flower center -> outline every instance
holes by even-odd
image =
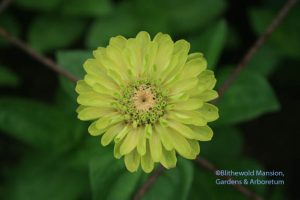
[[[132,98],[133,103],[136,109],[142,111],[148,111],[152,109],[155,105],[156,102],[155,97],[150,88],[144,85],[142,85],[137,89],[135,90],[133,95]]]
[[[141,81],[136,81],[123,88],[121,92],[122,95],[119,100],[119,110],[124,114],[125,118],[128,123],[133,123],[138,126],[148,124],[152,124],[156,123],[158,119],[164,115],[166,104],[167,106],[167,98],[163,95],[161,90],[156,86],[149,81],[139,80]]]

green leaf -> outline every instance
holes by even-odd
[[[294,58],[299,60],[300,52],[300,46],[299,31],[294,30],[300,30],[300,25],[298,22],[300,15],[300,6],[296,5],[291,11],[288,15],[279,26],[272,34],[268,40],[267,43],[271,45],[271,47],[275,50],[280,54]],[[268,4],[268,8],[259,8],[251,9],[249,13],[249,17],[252,25],[257,35],[262,34],[270,23],[276,14],[278,10],[270,10],[269,6]]]
[[[14,0],[14,3],[21,7],[26,8],[31,10],[46,11],[52,10],[58,6],[58,4],[63,0],[44,0],[40,1],[34,0]]]
[[[219,16],[225,11],[226,5],[226,1],[222,0],[196,0],[180,1],[168,1],[169,3],[168,7],[166,7],[166,12],[170,12],[170,16],[173,27],[172,27],[176,33],[184,33],[192,31],[203,28],[213,20]]]
[[[131,199],[140,179],[141,175],[141,171],[135,172],[136,173],[131,173],[126,170],[124,166],[123,160],[116,160],[113,156],[111,150],[111,154],[103,154],[102,156],[95,159],[90,162],[90,178],[92,190],[92,195],[94,200],[100,200],[104,199],[111,200],[116,200],[120,199],[127,200]]]
[[[241,155],[242,147],[242,142],[243,144],[242,137],[241,138],[242,133],[237,130],[236,128],[228,126],[222,126],[218,127],[214,127],[214,135],[211,141],[209,142],[202,142],[200,143],[201,147],[201,156],[202,156],[218,165],[220,165],[223,163],[227,163],[229,159],[230,160],[234,160],[238,159]]]
[[[60,51],[56,53],[56,58],[59,65],[68,71],[72,74],[80,79],[83,79],[84,75],[83,62],[84,64],[85,60],[92,57],[92,52],[90,51],[76,51],[72,50],[74,51]],[[75,103],[76,103],[76,99],[77,95],[75,91],[75,84],[66,79],[62,77],[61,76],[60,81],[62,87]]]
[[[227,33],[227,25],[226,21],[222,20],[221,20],[206,29],[203,33],[198,36],[192,37],[190,41],[191,43],[192,51],[197,52],[201,51],[200,52],[204,53],[205,56],[208,62],[208,68],[213,69],[217,63],[219,59],[221,53],[224,47],[226,39]]]
[[[112,9],[111,1],[107,0],[84,0],[86,1],[78,0],[67,0],[61,7],[62,13],[66,15],[86,16],[90,16],[92,17],[101,15],[108,14]]]
[[[265,76],[269,76],[270,75],[277,69],[281,56],[276,53],[276,51],[269,46],[268,45],[264,45],[257,51],[253,57],[249,62],[246,68],[246,70],[252,70]]]
[[[10,172],[8,188],[6,190],[5,195],[7,200],[46,200],[64,200],[85,199],[87,198],[88,184],[88,176],[86,172],[82,170],[76,170],[66,167],[66,161],[62,159],[53,161],[44,155],[27,155],[17,167]]]
[[[30,26],[28,39],[31,46],[37,50],[41,52],[47,52],[55,49],[64,48],[70,45],[76,41],[82,33],[85,27],[85,21],[77,18],[72,18],[52,16],[38,16],[32,23]]]
[[[85,41],[85,45],[89,48],[94,49],[100,46],[106,46],[110,38],[114,36],[121,35],[125,37],[134,37],[137,33],[139,31],[137,19],[133,14],[127,11],[126,7],[120,7],[113,13],[110,16],[106,17],[102,17],[96,20],[91,26],[87,34],[86,40]]]
[[[14,16],[14,15],[3,13],[2,12],[0,19],[0,26],[3,28],[7,31],[14,36],[18,36],[20,33],[20,28],[17,20]],[[9,43],[1,37],[0,38],[0,47],[5,46],[7,46]]]
[[[225,93],[218,101],[218,105],[220,117],[216,122],[217,125],[224,124],[229,124],[238,123],[256,118],[264,114],[271,112],[278,111],[280,107],[279,103],[271,87],[265,78],[261,75],[251,70],[244,70],[238,77],[235,81]],[[219,81],[219,85],[222,85],[222,83],[229,74],[230,70],[224,70],[217,74],[217,80]]]
[[[11,98],[0,98],[0,105],[1,109],[0,116],[0,130],[12,137],[13,137],[39,150],[48,152],[59,153],[64,152],[69,149],[81,139],[82,124],[78,123],[75,117],[65,115],[64,112],[53,106],[33,101],[23,99]]]
[[[164,171],[162,175],[157,179],[155,183],[145,195],[142,200],[157,200],[159,194],[159,199],[170,199],[183,200],[188,199],[187,197],[191,188],[194,174],[194,171],[191,162],[187,160],[181,159],[179,159],[176,168]]]
[[[0,86],[9,86],[14,87],[18,85],[19,84],[19,80],[18,76],[17,76],[7,68],[3,66],[0,65]]]

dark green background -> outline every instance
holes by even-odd
[[[101,148],[99,138],[89,136],[87,132],[87,124],[76,119],[76,96],[73,85],[1,38],[0,39],[0,199],[11,200],[68,200],[91,199],[95,200],[110,199],[122,200],[130,199],[148,176],[141,171],[132,174],[126,171],[123,162],[113,158],[112,147]],[[235,0],[155,0],[151,1],[135,0],[128,1],[122,0],[15,0],[0,16],[0,26],[25,41],[37,51],[56,60],[60,65],[78,77],[83,77],[82,62],[91,55],[91,50],[107,44],[109,38],[120,34],[131,38],[142,30],[148,31],[152,37],[158,32],[168,33],[175,39],[185,39],[191,42],[191,52],[199,51],[204,53],[208,61],[209,69],[215,69],[219,87],[242,56],[270,22],[285,1],[281,0],[249,0],[245,1]],[[201,143],[201,155],[215,164],[221,169],[246,170],[260,169],[271,170],[279,170],[285,173],[285,186],[253,186],[248,187],[267,199],[277,200],[297,198],[297,169],[299,169],[298,128],[300,109],[299,105],[300,23],[300,6],[296,5],[267,42],[255,55],[233,85],[219,101],[220,119],[212,125],[216,133],[211,142]],[[224,199],[237,200],[246,198],[230,186],[216,185],[214,175],[190,161],[179,159],[177,167],[164,173],[142,199],[167,200],[202,199],[207,200]]]

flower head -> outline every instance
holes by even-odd
[[[114,156],[119,159],[124,156],[126,168],[132,172],[137,170],[140,165],[145,172],[152,172],[155,163],[160,163],[166,168],[175,167],[177,162],[176,153],[188,159],[195,159],[200,151],[199,141],[210,141],[214,132],[207,126],[207,122],[215,121],[218,117],[218,110],[213,104],[205,103],[218,97],[217,92],[213,90],[216,80],[212,71],[206,69],[207,62],[201,53],[188,54],[190,45],[186,40],[180,40],[173,42],[169,35],[159,33],[151,40],[148,32],[141,32],[134,38],[127,39],[121,36],[111,38],[109,44],[106,48],[100,47],[93,52],[94,58],[88,59],[84,64],[86,74],[83,80],[78,81],[76,90],[79,95],[77,100],[80,105],[77,111],[79,120],[94,120],[88,130],[92,136],[101,136],[101,144],[105,146],[114,142]]]

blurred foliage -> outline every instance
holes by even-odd
[[[106,0],[14,0],[12,8],[1,14],[0,25],[15,36],[19,36],[39,52],[56,57],[57,63],[79,78],[83,77],[82,63],[92,55],[91,49],[106,45],[110,37],[120,35],[131,37],[141,30],[147,31],[153,36],[158,32],[166,32],[176,39],[184,38],[191,42],[191,52],[204,52],[210,69],[215,69],[218,80],[218,87],[222,84],[232,70],[234,54],[245,51],[241,33],[235,28],[235,24],[226,18],[230,1],[222,0],[155,0],[151,1],[141,0],[116,1]],[[138,172],[133,174],[126,171],[122,161],[114,159],[112,147],[106,148],[100,147],[99,138],[93,138],[87,135],[87,125],[76,119],[76,95],[74,91],[74,84],[59,76],[59,84],[56,89],[54,102],[48,103],[42,102],[28,98],[4,95],[0,96],[0,130],[9,138],[13,140],[15,147],[22,149],[12,167],[7,167],[4,160],[0,167],[0,174],[3,179],[0,183],[0,198],[8,200],[71,200],[76,199],[111,200],[130,199],[149,175]],[[283,65],[286,57],[299,64],[299,10],[299,5],[275,32],[265,46],[257,52],[244,71],[219,101],[220,118],[214,125],[215,134],[212,142],[202,143],[201,154],[222,169],[264,169],[256,160],[243,155],[243,137],[236,124],[256,119],[265,114],[278,111],[281,107],[267,78]],[[229,186],[220,186],[215,184],[216,176],[193,165],[191,161],[179,159],[177,168],[166,171],[160,176],[155,184],[145,195],[143,199],[168,199],[184,200],[203,199],[227,199],[238,200],[246,198]],[[278,3],[262,3],[250,8],[245,15],[250,23],[249,31],[256,36],[260,35],[278,10]],[[20,88],[20,78],[9,69],[9,64],[0,65],[0,88]],[[272,193],[269,199],[283,199],[283,191],[279,188]],[[266,186],[257,185],[250,188],[264,196],[267,192]],[[0,38],[0,48],[5,50],[11,46]],[[8,150],[0,149],[0,152],[6,154]]]

